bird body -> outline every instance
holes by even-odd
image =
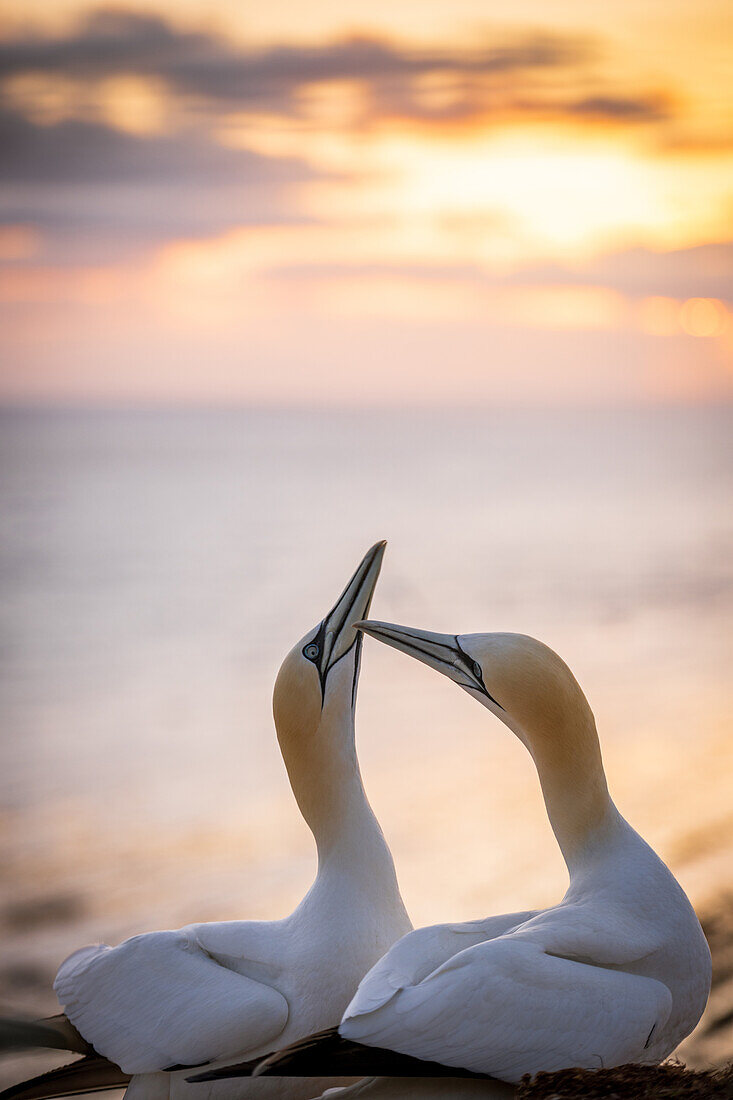
[[[370,851],[348,845],[323,858],[313,887],[291,915],[276,921],[237,921],[191,925],[176,931],[162,931],[136,936],[114,948],[103,946],[85,948],[71,956],[60,968],[54,987],[69,1019],[90,1044],[129,1073],[147,1073],[176,1066],[191,1067],[241,1053],[250,1058],[272,1049],[273,1042],[287,1043],[338,1020],[365,971],[410,927],[394,881],[394,891],[383,881],[392,877],[391,858],[379,832],[374,834]]]
[[[175,932],[158,932],[135,937],[117,947],[92,949],[79,960],[83,970],[73,974],[74,955],[62,968],[55,986],[70,1018],[96,1049],[134,1076],[129,1097],[173,1097],[185,1093],[225,1095],[262,1095],[267,1084],[231,1083],[220,1082],[212,1088],[185,1084],[193,1066],[241,1057],[251,1060],[338,1020],[364,973],[409,926],[396,905],[390,914],[358,887],[363,868],[353,865],[353,890],[339,889],[340,863],[323,869],[310,892],[291,915],[279,921],[237,922],[192,925]]]
[[[441,635],[385,623],[367,622],[358,625],[366,632],[444,673],[502,720],[526,746],[536,764],[549,818],[569,870],[570,885],[561,903],[545,910],[516,913],[465,923],[417,929],[398,941],[363,979],[337,1030],[345,1040],[375,1049],[374,1074],[386,1051],[515,1082],[526,1074],[572,1067],[595,1069],[630,1063],[659,1063],[697,1024],[707,1001],[711,977],[710,952],[693,908],[669,869],[620,814],[609,796],[593,714],[573,674],[555,653],[532,638],[513,634]],[[277,1055],[262,1066],[265,1073],[278,1073]]]
[[[96,945],[78,950],[61,965],[54,986],[67,1018],[90,1047],[132,1076],[129,1097],[157,1100],[194,1088],[184,1082],[192,1067],[233,1058],[252,1058],[339,1020],[361,977],[411,925],[401,898],[391,854],[364,792],[355,749],[354,720],[362,638],[351,624],[368,610],[380,568],[385,543],[379,543],[368,552],[331,613],[286,656],[275,685],[273,708],[279,742],[296,800],[316,840],[319,867],[312,887],[290,917],[273,921],[237,921],[190,925],[175,931],[159,931],[136,936],[115,947]],[[247,1095],[247,1085],[237,1087],[236,1096]],[[271,1095],[262,1084],[255,1095]]]
[[[633,1062],[656,1064],[669,1054],[698,1022],[709,992],[709,953],[690,906],[670,872],[618,814],[614,825],[620,835],[590,872],[577,874],[561,904],[541,912],[417,930],[402,938],[366,976],[338,1029],[345,1038],[516,1082],[525,1074],[571,1067],[601,1068]]]

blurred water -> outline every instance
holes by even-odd
[[[730,871],[731,747],[728,687],[733,586],[732,443],[730,410],[378,412],[300,411],[10,412],[1,414],[2,754],[2,880],[9,907],[0,962],[0,983],[20,957],[36,966],[6,996],[34,1003],[59,957],[81,942],[198,918],[277,915],[296,901],[313,871],[312,849],[289,794],[269,715],[272,683],[283,654],[327,611],[364,551],[379,537],[390,540],[373,615],[450,632],[507,628],[537,635],[557,649],[574,669],[596,711],[612,784],[622,809],[660,846],[694,894],[717,886]],[[399,654],[367,641],[359,704],[359,746],[368,789],[396,855],[406,898],[416,921],[469,917],[506,903],[537,904],[562,889],[562,866],[545,822],[531,763],[510,734],[452,685]]]

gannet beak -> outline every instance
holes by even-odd
[[[319,665],[323,681],[328,671],[361,637],[355,627],[356,621],[362,619],[368,612],[379,575],[387,541],[383,540],[378,542],[367,552],[336,604],[323,621],[321,628],[322,643]]]
[[[461,686],[480,693],[502,709],[485,686],[481,667],[461,646],[457,635],[440,634],[378,621],[360,621],[355,624],[356,628],[413,657],[442,673]]]

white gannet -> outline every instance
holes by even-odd
[[[452,679],[509,727],[530,752],[538,772],[548,815],[569,871],[570,885],[561,903],[548,909],[417,929],[398,941],[363,979],[338,1028],[344,1057],[330,1060],[343,1071],[356,1059],[361,1073],[388,1074],[396,1053],[517,1083],[523,1075],[572,1067],[594,1069],[630,1063],[659,1063],[693,1030],[706,1004],[711,982],[711,955],[698,920],[684,892],[664,863],[620,815],[609,795],[592,710],[571,671],[553,651],[535,639],[515,634],[444,635],[373,621],[358,624],[363,631],[421,661]],[[261,1071],[276,1073],[287,1052],[270,1058]]]
[[[364,792],[355,746],[355,707],[363,637],[351,625],[368,613],[386,544],[380,541],[366,555],[331,612],[293,648],[284,661],[274,686],[273,707],[278,739],[296,801],[317,842],[318,868],[315,882],[295,911],[283,920],[209,923],[135,936],[114,948],[102,945],[81,948],[61,965],[54,986],[67,1018],[43,1023],[62,1038],[43,1044],[96,1052],[133,1077],[129,1092],[134,1097],[167,1097],[182,1090],[204,1097],[212,1088],[219,1098],[223,1086],[185,1085],[192,1066],[240,1056],[253,1058],[339,1020],[363,975],[411,925],[400,895],[391,853]],[[65,1078],[60,1091],[86,1091],[92,1082],[88,1074],[73,1088]],[[248,1083],[237,1083],[228,1090],[237,1097],[250,1095]],[[33,1095],[57,1096],[52,1073],[47,1090]],[[12,1095],[23,1096],[22,1086],[15,1086]]]

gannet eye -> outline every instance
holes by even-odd
[[[482,675],[482,670],[480,664],[474,660],[473,665],[473,672],[477,679],[481,679]]]
[[[306,657],[311,660],[315,660],[319,657],[320,650],[318,645],[314,643],[310,643],[304,648],[303,652]]]

